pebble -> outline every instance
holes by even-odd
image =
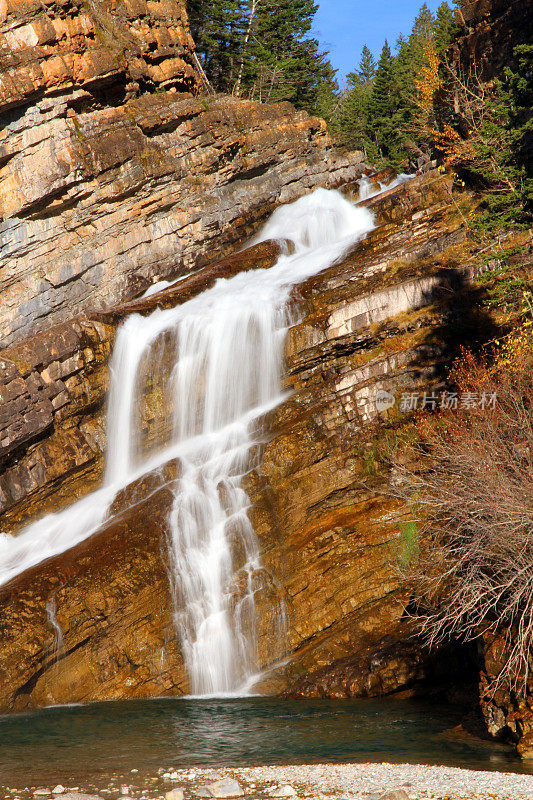
[[[533,775],[514,773],[470,770],[444,766],[382,763],[293,765],[240,768],[231,770],[233,776],[247,784],[254,781],[257,785],[274,784],[278,786],[287,784],[299,786],[299,794],[315,798],[333,797],[343,800],[379,800],[387,793],[402,792],[401,797],[411,800],[426,800],[433,798],[452,800],[533,800]],[[402,787],[409,783],[409,795]]]
[[[59,793],[60,784],[52,789],[33,786],[24,790],[11,789],[11,800],[53,800],[54,795],[60,800],[104,800],[103,795],[120,800],[119,791],[125,800],[165,800],[184,800],[184,796],[209,800],[231,798],[243,798],[245,792],[248,800],[274,799],[301,800],[533,800],[533,775],[490,771],[480,771],[441,766],[384,763],[320,764],[227,768],[214,773],[212,768],[166,769],[158,777],[146,776],[134,786],[121,785],[121,778],[117,775],[112,782],[111,775],[99,794],[91,794],[71,788]],[[168,775],[167,779],[183,781],[180,788],[171,789],[167,792],[154,788],[150,791],[144,787],[155,784],[162,787],[162,775]],[[124,775],[122,781],[129,779]]]
[[[206,788],[210,793],[211,797],[219,799],[241,797],[245,794],[241,786],[234,778],[224,778],[208,785]]]
[[[296,791],[291,785],[287,784],[276,788],[271,792],[271,796],[275,798],[284,798],[293,797],[297,795]],[[397,800],[394,798],[388,798],[385,800]],[[398,800],[402,800],[400,797]]]
[[[98,795],[90,794],[78,791],[78,787],[74,787],[76,788],[68,789],[66,793],[61,796],[61,800],[102,800]]]
[[[176,788],[169,791],[165,794],[165,800],[184,800],[184,792],[180,789]]]

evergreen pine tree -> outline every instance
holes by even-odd
[[[377,67],[375,81],[372,90],[370,106],[370,110],[377,120],[381,120],[391,116],[394,110],[393,91],[392,56],[387,40],[385,40]]]
[[[338,129],[338,136],[340,143],[349,148],[363,151],[367,160],[375,161],[379,155],[377,147],[371,136],[369,124],[369,106],[371,91],[370,85],[365,85],[360,82],[349,90],[343,99],[339,116]]]
[[[378,64],[368,106],[368,126],[376,146],[380,154],[385,157],[389,154],[394,137],[393,120],[396,109],[396,101],[394,87],[393,61],[391,51],[387,41],[385,41]]]
[[[376,61],[366,44],[363,48],[358,70],[347,74],[347,81],[349,89],[344,96],[339,116],[338,129],[340,142],[351,149],[362,150],[368,160],[375,160],[378,156],[378,152],[369,132],[369,105],[372,88],[372,82],[376,73]]]
[[[336,72],[328,61],[327,73],[318,88],[316,98],[315,106],[313,110],[316,115],[322,118],[327,122],[329,131],[334,135],[338,135],[340,130],[340,121],[339,116],[341,112],[342,104],[341,98],[339,94],[339,86],[335,76]]]
[[[435,22],[435,17],[425,2],[423,3],[415,19],[412,30],[411,35],[412,38],[426,41],[432,38],[434,34]]]
[[[335,76],[326,54],[320,52],[318,41],[308,36],[317,7],[313,0],[258,0],[252,32],[244,56],[244,89],[249,95],[265,100],[290,100],[298,106],[313,111],[316,107],[319,91]]]
[[[189,0],[188,5],[189,21],[192,35],[195,41],[198,57],[209,80],[218,91],[230,91],[236,78],[239,60],[239,55],[242,44],[244,19],[240,2],[236,0]]]
[[[308,35],[318,6],[311,0],[188,0],[190,24],[200,61],[209,80],[216,90],[231,92],[264,100],[289,99],[298,106],[315,111],[320,91],[328,91],[327,86],[335,75],[325,53],[320,52],[318,41]]]
[[[375,76],[377,66],[374,57],[368,47],[364,45],[362,50],[362,54],[357,72],[359,78],[364,85],[370,83]]]
[[[392,149],[394,153],[395,165],[408,158],[408,149],[405,143],[415,138],[412,123],[417,111],[415,101],[413,58],[413,43],[401,35],[397,42],[397,55],[393,63],[394,90],[396,98],[396,106],[393,120],[394,126],[394,144]]]
[[[442,61],[447,50],[458,30],[453,11],[450,7],[447,2],[442,2],[436,12],[434,41],[436,53]]]
[[[398,44],[398,54],[394,63],[394,69],[397,97],[397,107],[394,119],[396,135],[396,142],[392,150],[397,164],[403,160],[407,160],[410,155],[419,154],[421,149],[428,150],[427,133],[428,109],[420,107],[419,96],[419,83],[428,73],[435,62],[434,38],[437,21],[425,2],[416,16],[409,38],[400,37]]]
[[[411,33],[408,40],[410,50],[411,66],[413,76],[419,73],[422,67],[427,64],[427,57],[426,53],[428,45],[432,40],[435,32],[435,27],[436,21],[434,16],[425,3],[424,3],[417,15],[415,19]]]

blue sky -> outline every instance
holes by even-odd
[[[316,15],[313,33],[320,40],[323,49],[329,50],[331,63],[338,70],[337,77],[341,83],[346,74],[358,64],[363,45],[367,44],[377,60],[385,38],[387,38],[392,48],[400,32],[408,34],[417,13],[424,0],[316,0],[319,4],[319,9]],[[426,0],[428,7],[434,12],[440,4],[441,0]]]

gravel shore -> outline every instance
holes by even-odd
[[[533,775],[471,770],[442,766],[377,763],[342,764],[319,764],[210,769],[200,768],[176,769],[171,767],[158,769],[157,774],[141,775],[134,768],[128,776],[116,774],[98,785],[91,782],[73,787],[66,780],[64,786],[26,786],[23,790],[0,786],[0,796],[12,800],[116,800],[199,800],[203,798],[233,798],[237,800],[272,800],[277,797],[291,800],[424,800],[533,800]],[[228,793],[228,786],[238,791]]]
[[[428,798],[435,798],[453,800],[488,799],[522,800],[533,797],[533,775],[470,770],[441,766],[376,763],[358,764],[328,764],[261,767],[233,770],[232,774],[244,784],[251,782],[262,783],[273,782],[292,785],[300,797],[326,798],[378,800],[387,791],[403,789],[411,800],[424,800]]]

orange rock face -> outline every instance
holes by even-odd
[[[79,88],[92,88],[132,94],[146,86],[192,90],[196,85],[196,75],[192,66],[193,43],[189,33],[185,4],[182,0],[166,0],[151,2],[144,0],[106,1],[98,0],[89,4],[69,0],[59,3],[9,0],[1,16],[0,77],[0,112],[26,103],[44,95]]]

